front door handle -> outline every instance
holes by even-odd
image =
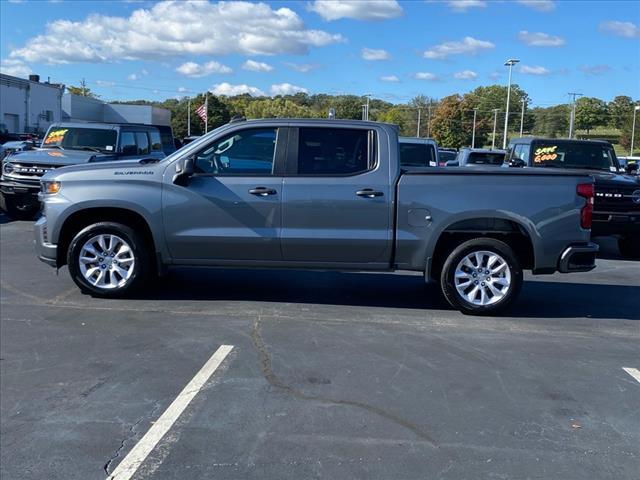
[[[356,192],[356,195],[359,196],[369,198],[379,197],[384,195],[384,193],[380,191],[374,191],[373,189],[365,188],[367,189],[360,190]]]
[[[274,189],[265,187],[255,187],[257,188],[250,189],[248,192],[253,195],[264,196],[273,195],[277,193],[278,192]]]

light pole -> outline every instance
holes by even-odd
[[[189,97],[188,102],[188,107],[187,124],[188,122],[187,129],[187,136],[190,137],[191,135],[191,121],[190,116],[191,104],[191,100]]]
[[[369,120],[369,109],[370,97],[373,95],[371,94],[365,94],[364,97],[366,98],[366,102],[364,110],[364,117],[363,119],[367,121]]]
[[[508,86],[505,119],[504,130],[503,145],[503,149],[506,149],[507,143],[508,117],[509,113],[510,93],[511,87],[512,69],[514,65],[520,61],[517,59],[508,59],[504,65],[509,67]]]
[[[524,136],[523,135],[524,114],[525,112],[525,103],[526,103],[524,99],[522,99],[521,121],[520,130],[520,137]]]
[[[582,94],[580,93],[575,93],[571,92],[567,94],[573,97],[573,101],[572,108],[570,116],[569,135],[569,139],[573,139],[574,129],[575,120],[576,108],[576,97],[582,96]]]
[[[417,130],[416,137],[420,138],[420,132],[421,114],[421,109],[422,108],[418,107],[417,126]]]
[[[630,156],[633,156],[634,148],[635,127],[636,125],[636,115],[639,110],[640,110],[640,106],[636,105],[634,108],[633,118],[632,127],[631,143],[630,152]]]
[[[493,109],[494,113],[493,133],[492,138],[492,150],[495,149],[496,125],[497,127],[497,117],[498,109]]]
[[[475,140],[476,124],[477,108],[474,108],[473,111],[474,112],[473,119],[472,139],[472,143],[471,148],[475,148]]]

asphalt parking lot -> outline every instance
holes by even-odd
[[[0,322],[1,477],[5,479],[106,479],[125,461],[134,467],[117,479],[304,479],[308,478],[361,479],[637,479],[640,468],[640,382],[622,368],[640,368],[640,263],[620,260],[612,242],[603,242],[604,254],[595,271],[583,274],[528,277],[516,307],[504,318],[470,318],[448,308],[435,286],[425,286],[420,275],[183,269],[175,270],[147,295],[129,300],[103,300],[81,295],[63,269],[59,274],[34,258],[30,222],[10,222],[0,216],[1,309]],[[193,399],[167,423],[165,414],[184,389]],[[234,347],[204,374],[211,357],[223,344]],[[167,432],[150,444],[147,432],[156,428]],[[184,388],[194,380],[201,382],[196,389]]]

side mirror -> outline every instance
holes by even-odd
[[[633,175],[637,175],[639,167],[637,163],[628,163],[625,168],[627,174]]]
[[[176,172],[173,177],[173,183],[177,185],[183,186],[187,186],[189,182],[190,177],[194,174],[195,169],[194,162],[194,158],[190,156],[185,158],[178,161],[175,166]]]
[[[509,166],[511,167],[518,168],[522,168],[526,167],[526,162],[523,160],[518,158],[514,158],[509,162]]]

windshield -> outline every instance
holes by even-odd
[[[49,130],[42,144],[42,148],[49,148],[60,147],[64,149],[79,150],[90,150],[102,152],[116,152],[117,132],[113,130],[76,127],[61,127]]]
[[[504,163],[505,154],[500,152],[470,152],[467,162],[469,164],[478,164],[501,165]]]
[[[533,146],[533,166],[538,167],[549,167],[579,169],[588,169],[612,171],[617,171],[618,167],[611,146],[600,144],[561,142],[548,141],[550,142],[536,142]]]
[[[433,146],[422,143],[400,143],[400,158],[402,166],[435,166],[434,150]]]

